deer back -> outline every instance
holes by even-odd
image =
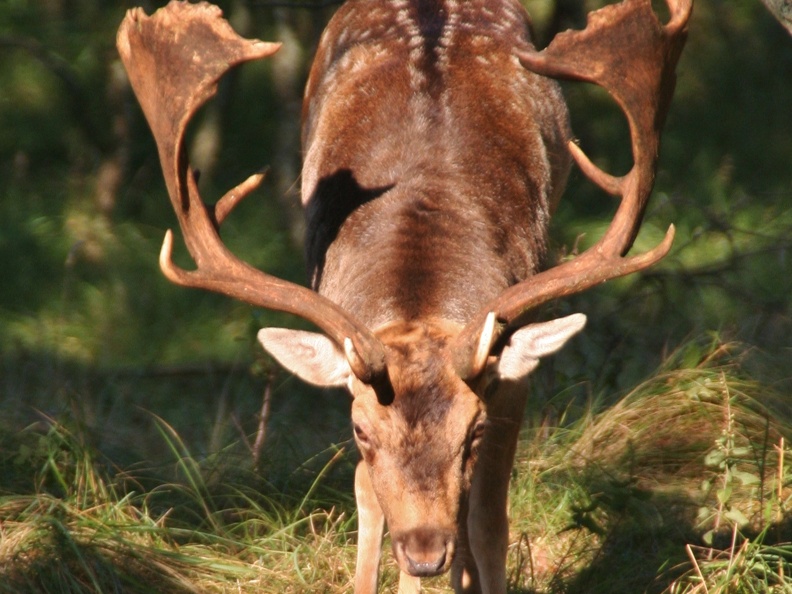
[[[516,282],[536,272],[544,260],[548,219],[564,186],[569,164],[567,111],[556,83],[523,69],[514,51],[532,49],[527,15],[517,1],[487,0],[386,1],[354,0],[342,5],[323,34],[308,83],[304,105],[302,200],[307,212],[307,260],[313,287],[373,328],[394,320],[411,320],[433,316],[465,324],[480,306]]]

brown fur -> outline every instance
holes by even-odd
[[[476,311],[506,288],[538,271],[545,258],[547,223],[565,183],[569,163],[567,111],[555,82],[525,71],[513,51],[531,48],[528,17],[516,0],[350,0],[339,9],[322,38],[306,90],[303,133],[304,159],[302,195],[307,217],[307,259],[313,287],[374,330],[387,350],[387,365],[395,399],[384,407],[371,387],[352,379],[352,416],[367,478],[357,478],[361,516],[386,519],[406,591],[410,573],[431,575],[455,565],[453,579],[458,591],[478,591],[480,578],[486,590],[498,591],[506,578],[500,565],[505,557],[505,492],[524,401],[523,393],[494,399],[497,424],[487,423],[489,405],[482,398],[487,386],[470,387],[455,374],[447,347]],[[467,533],[482,537],[480,523],[497,530],[488,541],[497,558],[478,569]],[[372,591],[371,561],[360,551],[357,592]],[[469,509],[484,505],[493,511],[477,513],[482,519],[468,530]],[[490,471],[475,471],[479,450],[490,459]],[[468,501],[472,487],[476,502]]]
[[[150,18],[140,10],[130,11],[119,30],[118,48],[157,143],[171,201],[197,269],[189,272],[172,263],[173,234],[167,233],[160,256],[160,268],[173,283],[217,291],[259,306],[293,313],[318,325],[323,334],[265,327],[258,339],[276,359],[307,381],[324,386],[347,386],[353,395],[352,418],[362,460],[354,478],[360,528],[355,593],[375,593],[383,532],[387,522],[401,574],[399,593],[419,592],[421,578],[451,569],[455,592],[504,594],[508,528],[505,499],[526,395],[522,382],[544,356],[554,353],[586,323],[583,314],[527,325],[523,314],[545,302],[652,265],[669,252],[674,227],[660,244],[644,254],[624,258],[637,233],[654,178],[660,131],[674,87],[674,68],[685,40],[691,0],[669,2],[671,20],[661,27],[648,0],[629,0],[601,9],[583,32],[561,35],[542,53],[531,52],[528,17],[516,0],[350,0],[337,13],[323,36],[305,93],[303,195],[308,225],[307,258],[314,292],[254,269],[225,250],[216,228],[263,177],[256,174],[208,208],[201,198],[186,157],[184,137],[189,119],[216,90],[217,80],[232,65],[273,54],[278,45],[244,40],[232,31],[215,6],[174,1]],[[568,139],[567,111],[555,83],[525,70],[522,64],[536,72],[594,82],[612,93],[630,121],[635,166],[621,179],[602,172]],[[591,181],[623,200],[604,236],[591,248],[573,260],[537,274],[545,256],[548,219],[565,184],[569,160],[566,145]]]
[[[477,308],[509,286],[537,271],[545,257],[548,218],[564,186],[569,160],[564,144],[569,138],[566,109],[556,84],[522,69],[513,51],[530,47],[527,16],[515,0],[438,2],[351,0],[336,13],[321,42],[308,83],[304,112],[304,143],[303,196],[308,222],[307,260],[315,288],[373,328],[398,319],[408,320],[434,316],[465,323]]]

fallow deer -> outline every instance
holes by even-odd
[[[346,387],[352,396],[351,417],[361,458],[355,478],[359,528],[355,592],[376,592],[384,526],[388,525],[394,555],[401,572],[400,593],[420,590],[420,578],[450,571],[455,592],[505,593],[508,542],[507,489],[527,392],[523,381],[543,357],[556,351],[586,323],[581,313],[538,324],[531,316],[538,306],[654,264],[669,251],[674,225],[660,244],[647,253],[626,257],[639,229],[654,180],[660,132],[668,109],[692,0],[667,0],[671,20],[662,26],[647,0],[627,0],[592,13],[585,31],[562,33],[541,53],[532,44],[528,17],[517,0],[348,0],[336,13],[322,36],[304,99],[302,197],[307,223],[306,252],[312,290],[275,278],[240,261],[225,248],[217,231],[228,214],[262,179],[255,174],[209,207],[202,200],[186,154],[184,134],[192,115],[215,93],[217,81],[232,66],[274,53],[279,45],[238,38],[215,7],[174,2],[149,18],[139,9],[131,11],[119,31],[118,46],[132,84],[156,140],[168,190],[196,270],[187,272],[171,262],[172,234],[168,230],[160,257],[162,272],[174,283],[223,293],[256,306],[294,313],[316,324],[322,333],[268,328],[258,334],[262,344],[282,365],[312,385]],[[614,177],[597,168],[571,140],[567,109],[556,82],[549,77],[582,80],[602,85],[622,107],[629,124],[635,166],[624,177]],[[571,159],[603,190],[622,199],[606,234],[586,252],[557,266],[545,270],[548,222],[563,191]]]

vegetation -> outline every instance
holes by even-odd
[[[156,268],[163,231],[174,224],[150,135],[131,96],[114,49],[114,35],[127,4],[88,0],[11,0],[0,5],[0,310],[0,592],[335,592],[348,590],[354,567],[355,520],[350,481],[355,458],[348,427],[348,400],[337,394],[316,393],[279,373],[253,343],[261,325],[301,323],[216,296],[169,286]],[[672,221],[679,229],[673,253],[656,268],[554,305],[547,316],[582,310],[590,317],[588,330],[538,372],[511,492],[513,540],[508,565],[512,592],[593,593],[792,592],[790,506],[790,409],[792,188],[788,169],[792,152],[792,39],[757,0],[698,0],[664,141],[656,189],[638,246],[651,245]],[[226,223],[228,244],[254,264],[296,281],[303,281],[297,196],[299,96],[314,44],[333,4],[231,0],[219,3],[243,35],[287,41],[277,58],[236,71],[192,131],[193,156],[200,162],[204,195],[219,195],[253,171],[270,163],[269,184]],[[625,171],[631,164],[622,117],[605,96],[583,85],[565,88],[580,141],[608,171]],[[559,258],[594,241],[608,222],[613,205],[575,173],[552,229]],[[526,1],[541,39],[579,19],[598,2]],[[385,584],[395,592],[396,568],[388,559],[384,571]],[[446,577],[427,581],[427,591],[447,591]],[[165,2],[147,1],[148,12]]]
[[[792,497],[790,455],[784,436],[789,429],[775,421],[781,402],[769,397],[762,385],[742,377],[737,347],[714,341],[708,344],[691,343],[671,357],[657,373],[614,404],[593,403],[585,415],[550,432],[540,427],[525,433],[512,490],[513,543],[508,558],[513,592],[786,592],[792,585],[792,550],[788,512]],[[5,434],[0,463],[9,494],[0,498],[2,533],[0,543],[1,592],[333,592],[349,590],[354,569],[354,507],[349,494],[336,489],[350,477],[351,461],[344,448],[324,452],[325,463],[311,483],[295,491],[297,497],[264,482],[260,475],[240,470],[239,459],[225,451],[198,460],[163,420],[152,419],[172,460],[170,482],[139,469],[121,470],[85,443],[82,434],[48,419],[45,426]],[[383,570],[387,591],[394,591],[399,577],[392,561]],[[447,577],[428,580],[428,592],[445,591]]]

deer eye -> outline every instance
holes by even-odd
[[[366,447],[370,445],[370,441],[369,437],[359,424],[355,423],[353,425],[353,429],[355,437],[359,445],[363,447]]]
[[[470,441],[470,449],[473,450],[477,448],[483,438],[487,425],[486,420],[480,419],[474,425],[471,431],[469,439]]]

